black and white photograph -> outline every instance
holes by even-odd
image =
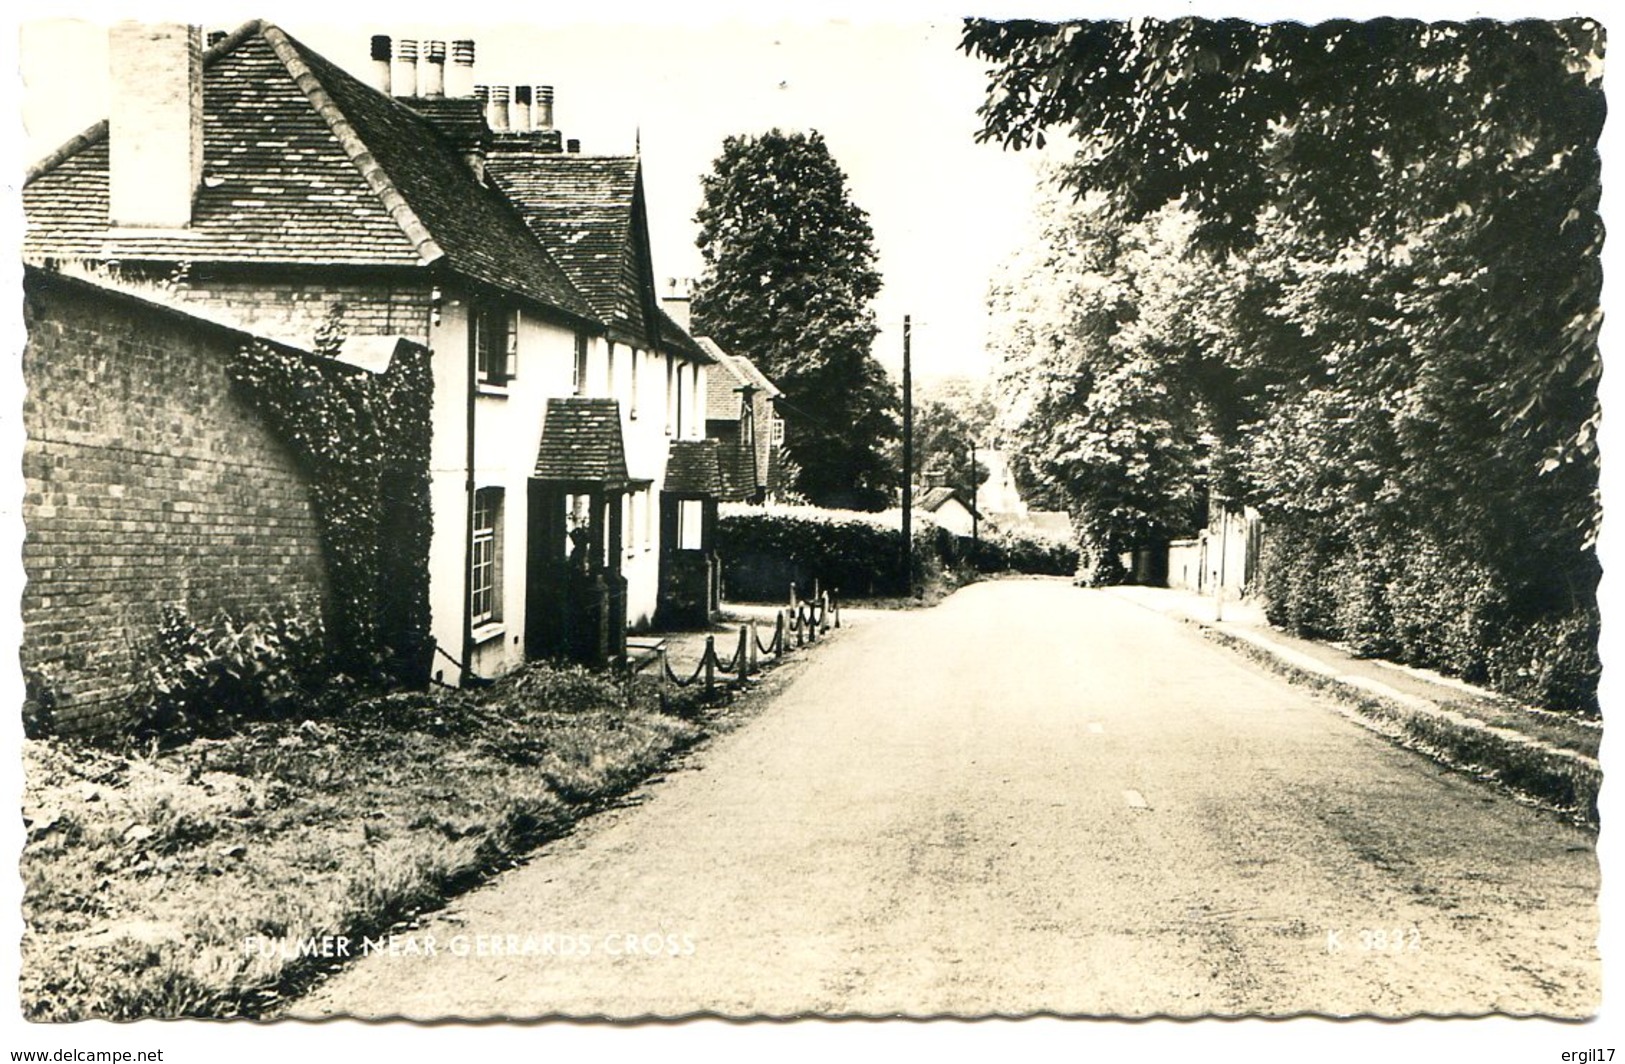
[[[1603,743],[1615,522],[1605,522],[1605,235],[1605,11],[947,7],[671,5],[168,9],[135,3],[22,14],[14,23],[14,234],[7,587],[16,782],[13,1005],[5,1039],[13,1060],[349,1059],[359,1054],[1061,1055],[1610,1062],[1608,812]]]

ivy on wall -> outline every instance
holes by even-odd
[[[433,387],[428,350],[401,344],[383,374],[371,374],[332,360],[279,349],[258,342],[242,347],[229,368],[231,379],[292,449],[310,478],[314,509],[326,553],[331,597],[328,623],[337,669],[354,675],[420,683],[427,679],[430,649],[428,588],[430,411]]]

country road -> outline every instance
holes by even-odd
[[[868,615],[819,648],[759,718],[703,747],[645,791],[647,801],[604,814],[408,934],[397,953],[364,957],[289,1010],[290,1015],[462,1017],[1038,1013],[1102,1015],[1524,1013],[1585,1017],[1600,1005],[1594,838],[1370,735],[1309,694],[1204,641],[1193,629],[1111,596],[1044,579],[974,584],[932,610]]]

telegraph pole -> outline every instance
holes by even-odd
[[[977,479],[977,444],[973,437],[970,448],[971,465],[970,469],[972,525],[973,553],[973,567],[979,555],[979,487]]]
[[[903,409],[902,526],[902,549],[903,585],[907,594],[912,594],[912,541],[911,537],[912,509],[912,431],[911,318],[906,314],[903,319],[903,367],[902,371]]]

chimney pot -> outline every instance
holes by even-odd
[[[554,126],[554,88],[549,85],[537,85],[535,89],[535,112],[533,118],[533,128],[539,130],[551,130]]]
[[[487,112],[489,125],[495,132],[507,132],[509,128],[509,111],[510,87],[502,85],[492,85],[490,89],[490,95]]]
[[[451,41],[451,67],[446,73],[446,95],[456,98],[468,98],[474,95],[475,42],[469,39]]]
[[[370,55],[371,56],[373,76],[373,86],[385,95],[390,95],[392,91],[392,38],[387,35],[372,35]]]
[[[532,88],[528,85],[518,85],[513,88],[512,105],[510,109],[510,121],[515,132],[529,132],[532,128]]]
[[[122,21],[109,30],[112,99],[109,117],[109,222],[115,226],[185,227],[191,223],[193,201],[203,177],[203,125],[202,28],[175,23],[144,24]]]
[[[446,47],[444,41],[431,40],[425,43],[423,57],[421,94],[428,98],[442,98],[445,94],[445,69]]]
[[[414,39],[402,39],[396,42],[393,70],[393,90],[395,95],[403,97],[414,97],[418,95],[418,42]]]

